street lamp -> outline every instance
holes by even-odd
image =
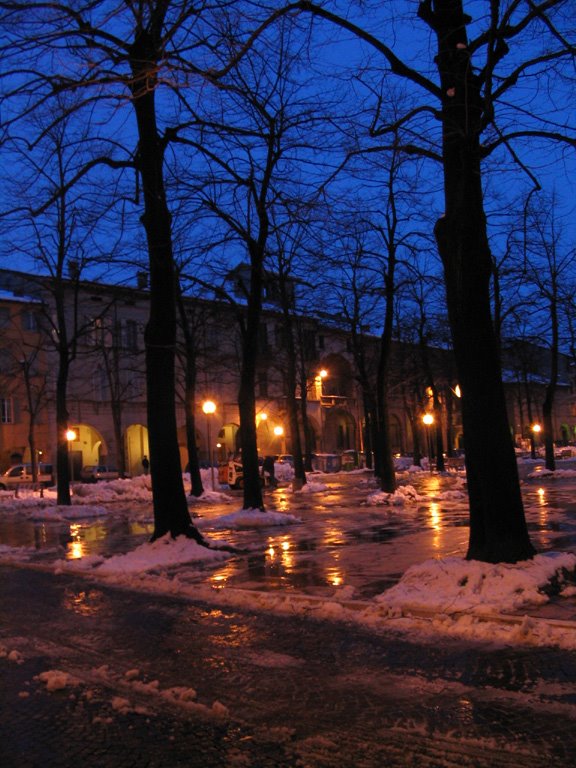
[[[72,442],[76,441],[77,437],[75,430],[68,428],[65,434],[66,439],[68,443],[68,449],[70,472],[70,477],[71,481],[74,481],[74,467],[70,450],[70,446]]]
[[[323,388],[323,380],[328,377],[328,371],[325,369],[321,369],[318,374],[317,379],[319,383],[319,394],[320,416],[320,444],[321,452],[324,453],[324,429],[323,406],[322,402]]]
[[[542,428],[539,423],[535,423],[532,425],[531,454],[531,458],[534,459],[536,458],[536,440],[537,436],[541,433]]]
[[[282,438],[281,446],[281,450],[280,453],[285,453],[285,446],[283,438],[284,438],[284,430],[283,426],[279,425],[278,425],[273,428],[273,433],[276,438]]]
[[[426,427],[427,441],[429,464],[429,469],[432,474],[432,449],[430,429],[434,422],[434,416],[430,413],[426,413],[422,418],[423,423]]]
[[[212,457],[211,428],[211,422],[210,418],[216,411],[216,404],[210,400],[206,400],[202,405],[202,410],[206,417],[208,451],[207,449],[209,463],[210,463],[212,489],[215,490],[215,486],[214,469]]]

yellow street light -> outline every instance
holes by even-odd
[[[319,375],[322,380],[328,376],[328,372],[326,369],[322,369],[319,371]]]
[[[65,434],[66,439],[68,443],[68,453],[70,450],[70,444],[77,440],[77,434],[75,430],[68,428]],[[72,455],[69,453],[69,462],[70,480],[74,482],[74,465],[72,459]]]
[[[533,432],[537,434],[540,433],[542,428],[540,424],[536,423],[532,426],[532,428]]]
[[[428,453],[429,467],[431,473],[432,471],[432,442],[431,438],[430,429],[434,422],[434,418],[433,414],[429,413],[425,413],[422,418],[422,422],[426,427],[428,449]]]
[[[203,412],[207,415],[214,414],[216,411],[216,404],[212,401],[211,400],[207,400],[202,404],[202,408]]]
[[[285,434],[283,426],[279,425],[276,425],[273,430],[274,436],[279,439],[281,439],[281,448],[280,453],[286,453],[285,441],[284,436]]]
[[[215,490],[215,480],[212,450],[211,435],[211,421],[210,417],[216,412],[216,404],[210,400],[205,400],[202,405],[202,410],[206,416],[207,434],[207,450],[209,463],[210,465],[212,490]]]

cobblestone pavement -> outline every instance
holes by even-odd
[[[273,768],[377,768],[469,766],[491,768],[501,766],[563,768],[576,764],[576,653],[544,648],[500,648],[444,641],[435,645],[417,645],[397,636],[312,618],[256,614],[176,599],[108,588],[88,581],[25,567],[0,567],[0,765],[4,768],[143,768]]]

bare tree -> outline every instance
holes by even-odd
[[[89,161],[89,145],[85,132],[72,122],[69,113],[70,103],[62,97],[50,113],[36,116],[35,128],[41,134],[34,151],[23,151],[20,143],[11,143],[9,147],[13,158],[18,158],[22,176],[12,182],[13,208],[5,212],[5,227],[17,220],[18,224],[7,236],[13,241],[16,252],[33,261],[49,278],[35,280],[33,276],[24,279],[35,293],[43,298],[41,309],[41,324],[45,344],[56,354],[56,463],[58,504],[70,505],[70,490],[68,390],[72,366],[77,356],[78,341],[88,330],[79,308],[79,288],[83,271],[90,264],[97,265],[97,250],[91,247],[91,235],[94,225],[94,212],[88,200],[86,186],[79,183],[75,188],[69,184],[79,164]],[[55,114],[61,119],[51,124]]]
[[[413,125],[412,140],[403,150],[440,160],[444,178],[445,211],[434,229],[443,264],[449,314],[462,397],[471,527],[467,557],[487,561],[514,561],[530,558],[534,552],[527,531],[513,446],[508,424],[497,343],[492,320],[490,300],[491,259],[482,191],[482,160],[501,147],[506,147],[516,161],[519,157],[512,144],[525,137],[575,145],[576,138],[566,125],[557,129],[546,122],[547,114],[532,113],[527,129],[496,125],[499,101],[510,96],[519,78],[538,77],[540,64],[547,62],[552,67],[572,60],[574,50],[567,42],[569,36],[556,25],[564,23],[565,0],[487,5],[486,23],[475,39],[468,40],[467,28],[471,21],[461,0],[424,0],[418,4],[418,16],[427,24],[438,42],[434,60],[438,71],[438,83],[400,59],[389,45],[356,24],[308,1],[290,5],[328,20],[356,35],[377,51],[393,74],[435,100],[435,105],[420,103],[391,126],[376,118],[374,135],[384,138],[401,126]],[[442,127],[441,150],[417,141],[417,121],[428,115],[439,120]],[[473,66],[473,56],[482,51],[485,59],[479,70]],[[509,58],[510,66],[499,75],[498,67]],[[525,36],[526,29],[538,31],[538,46],[533,35]],[[518,104],[519,111],[527,115],[525,105]],[[482,141],[483,132],[490,132],[488,141]]]

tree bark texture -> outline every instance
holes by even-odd
[[[67,506],[71,505],[70,486],[69,447],[66,435],[68,429],[67,388],[69,366],[67,350],[63,354],[60,350],[59,361],[59,366],[56,385],[56,418],[57,436],[56,459],[57,491],[57,504]]]
[[[263,495],[258,462],[256,421],[256,401],[255,392],[256,370],[258,355],[258,344],[262,297],[262,271],[263,253],[252,243],[251,252],[251,275],[245,326],[243,327],[242,342],[242,359],[238,399],[240,418],[240,436],[242,459],[244,491],[243,509],[264,509]]]
[[[462,392],[462,409],[470,510],[470,534],[467,558],[490,562],[514,562],[532,557],[534,552],[527,532],[513,443],[508,421],[497,343],[491,313],[489,285],[492,266],[483,201],[480,154],[480,127],[483,106],[479,83],[472,70],[465,26],[467,21],[461,0],[435,0],[433,14],[428,3],[422,3],[421,14],[438,34],[438,64],[442,89],[443,154],[446,214],[436,223],[435,234],[444,269],[448,310],[459,380]]]
[[[154,516],[153,541],[169,532],[172,536],[185,535],[204,543],[203,539],[192,523],[188,509],[183,484],[177,430],[175,406],[176,286],[176,279],[172,247],[171,219],[166,199],[163,172],[164,152],[156,121],[155,88],[156,62],[160,55],[159,34],[141,29],[130,51],[130,59],[133,76],[133,102],[138,128],[138,168],[142,180],[144,199],[144,212],[142,220],[146,232],[150,267],[150,313],[145,332],[148,424]]]

